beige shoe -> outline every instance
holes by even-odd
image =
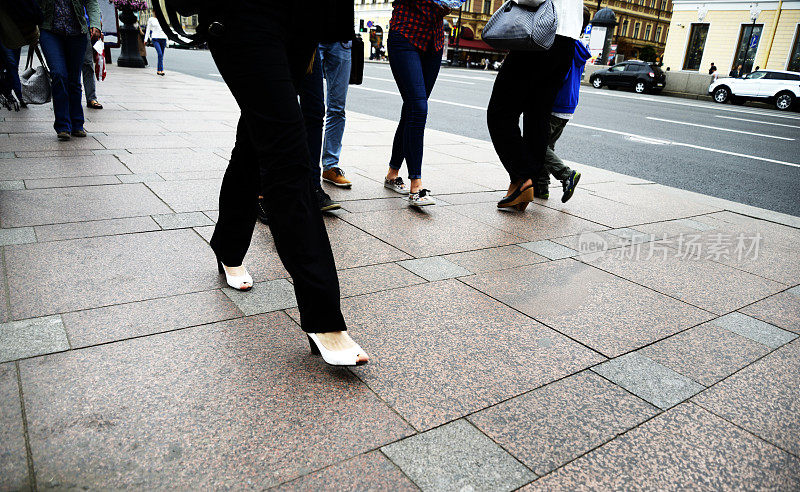
[[[352,182],[345,178],[343,171],[337,167],[333,167],[332,169],[326,170],[322,173],[322,177],[323,181],[327,182],[339,187],[348,188],[352,187]]]

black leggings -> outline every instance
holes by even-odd
[[[536,179],[543,168],[549,134],[550,116],[555,98],[571,66],[574,52],[574,40],[557,35],[553,46],[548,51],[513,51],[508,54],[496,78],[487,112],[487,123],[494,147],[512,182],[517,180]],[[524,134],[519,129],[519,118],[522,113]]]
[[[249,247],[257,217],[257,198],[262,192],[260,175],[264,175],[263,190],[270,227],[279,256],[293,280],[303,330],[307,332],[325,332],[346,330],[339,302],[340,290],[332,251],[320,210],[312,193],[310,177],[311,165],[303,117],[297,98],[297,89],[316,47],[316,41],[299,39],[286,33],[296,32],[267,12],[252,11],[246,17],[224,18],[225,32],[222,37],[209,39],[209,48],[221,74],[241,109],[234,150],[220,189],[219,218],[210,244],[217,256],[227,266],[240,266]]]

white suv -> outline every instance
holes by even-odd
[[[738,78],[721,78],[713,82],[709,87],[708,91],[716,102],[721,103],[730,102],[734,104],[741,104],[747,100],[760,100],[772,103],[780,110],[787,110],[792,108],[795,102],[800,99],[800,73],[796,72],[773,70],[759,70]]]

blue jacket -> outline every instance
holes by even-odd
[[[553,113],[565,113],[570,114],[574,113],[578,103],[579,97],[579,89],[586,61],[592,56],[589,51],[580,40],[574,40],[575,48],[573,58],[573,64],[568,73],[563,84],[556,97],[552,110]]]

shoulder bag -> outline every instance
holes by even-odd
[[[28,58],[25,66],[25,70],[20,74],[20,78],[22,89],[22,100],[28,104],[45,104],[51,101],[51,90],[50,75],[45,63],[38,45],[39,44],[28,47]],[[34,52],[37,56],[41,65],[34,68],[32,65]]]
[[[553,44],[558,26],[557,14],[552,0],[544,0],[535,8],[522,5],[533,5],[539,0],[520,0],[520,4],[514,0],[508,0],[493,15],[484,28],[482,36],[483,40],[495,49],[506,50],[541,51],[550,49]]]

